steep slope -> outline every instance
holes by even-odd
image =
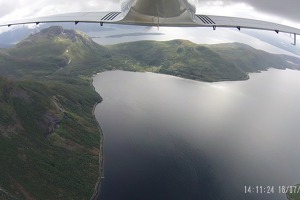
[[[0,50],[0,74],[12,75],[18,78],[23,77],[26,73],[27,78],[33,77],[50,75],[61,69],[71,66],[68,70],[73,71],[79,70],[90,64],[94,65],[101,64],[102,58],[110,58],[110,53],[106,48],[95,43],[85,34],[79,31],[71,30],[66,30],[59,26],[55,26],[42,30],[38,33],[29,36],[29,37],[22,41],[12,48],[7,50]]]
[[[89,66],[83,64],[91,58],[87,55],[95,51],[100,56],[105,52],[105,48],[94,43],[83,34],[73,31],[62,30],[61,27],[51,27],[38,34],[32,35],[11,49],[2,52],[0,56],[0,65],[1,75],[6,74],[6,77],[0,77],[0,199],[9,199],[13,197],[19,199],[89,199],[94,192],[94,188],[99,176],[99,157],[100,135],[97,123],[92,113],[95,103],[100,102],[101,98],[91,86],[90,73],[88,78],[74,72],[79,68],[90,70]],[[71,59],[75,59],[73,63],[65,62]]]
[[[16,198],[25,199],[31,198],[36,199],[89,199],[93,193],[93,190],[99,174],[99,145],[100,137],[96,122],[92,113],[92,108],[95,103],[100,101],[99,97],[90,86],[88,81],[77,85],[59,82],[50,82],[44,83],[33,81],[11,81],[1,77],[0,82],[0,170],[1,177],[0,187]]]

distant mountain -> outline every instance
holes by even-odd
[[[300,59],[296,57],[284,55],[275,54],[271,54],[261,50],[256,49],[244,44],[238,43],[230,43],[228,44],[224,44],[210,45],[211,49],[219,54],[224,58],[228,60],[233,63],[244,71],[247,72],[255,72],[265,70],[269,68],[285,69],[287,68],[300,70]]]
[[[18,42],[26,38],[32,31],[31,29],[23,27],[24,28],[13,29],[9,31],[1,33],[0,36],[0,40],[2,44],[1,45],[2,48],[8,46],[12,46]]]
[[[0,48],[9,48],[13,46],[13,45],[10,44],[0,43]]]
[[[130,33],[122,34],[118,34],[114,35],[106,36],[106,38],[117,38],[126,37],[130,37],[145,36],[154,35],[158,36],[161,35],[165,35],[162,33],[149,33],[137,32],[135,33]]]
[[[201,45],[182,40],[176,40],[164,42],[150,41],[143,41],[107,46],[101,46],[96,43],[83,32],[72,30],[67,30],[59,26],[53,26],[35,33],[8,49],[0,49],[0,194],[0,199],[88,199],[92,196],[97,179],[102,172],[99,162],[102,157],[100,145],[102,140],[101,133],[92,112],[95,103],[102,101],[100,96],[96,93],[91,85],[91,76],[98,72],[116,69],[134,71],[146,71],[169,74],[186,78],[205,81],[242,80],[249,78],[248,73],[261,71],[272,67],[282,69],[288,68],[300,70],[300,59],[290,56],[270,54],[240,43],[209,45]]]
[[[187,78],[205,81],[239,80],[248,79],[248,73],[257,72],[271,68],[285,69],[287,68],[300,70],[300,59],[294,57],[283,55],[271,54],[264,51],[255,49],[247,45],[239,43],[235,43],[208,45],[200,45],[192,43],[188,41],[180,40],[174,40],[172,41],[163,42],[151,41],[143,41],[119,44],[107,47],[113,52],[115,57],[124,59],[123,63],[129,63],[136,70],[149,70],[154,72],[170,74]]]

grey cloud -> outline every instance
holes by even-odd
[[[253,7],[258,11],[260,11],[266,13],[272,14],[288,19],[295,21],[300,22],[300,11],[299,13],[300,7],[300,1],[298,0],[247,0],[221,0],[225,5],[239,3],[247,3],[247,4],[252,6]],[[199,0],[199,2],[207,2],[207,0]]]
[[[15,2],[13,1],[0,1],[0,17],[2,17],[10,13],[16,9],[15,4]]]

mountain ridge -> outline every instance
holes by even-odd
[[[195,44],[189,41],[183,40],[173,40],[164,42],[150,41],[142,41],[126,43],[108,46],[107,47],[121,57],[128,60],[132,65],[141,65],[155,72],[168,74],[193,79],[204,81],[243,80],[248,79],[248,73],[264,71],[271,67],[279,69],[300,69],[300,59],[295,57],[283,55],[271,54],[264,51],[258,50],[244,44],[238,43],[229,43],[210,45],[203,45]],[[290,59],[292,63],[286,62]]]
[[[249,78],[247,74],[266,70],[270,67],[280,69],[300,69],[300,59],[295,57],[278,54],[271,54],[264,51],[253,48],[245,44],[237,43],[229,43],[206,45],[196,44],[186,40],[174,40],[162,42],[154,41],[138,41],[106,46],[102,46],[94,42],[89,36],[82,32],[73,30],[66,30],[59,26],[53,26],[31,35],[10,49],[3,49],[0,53],[0,58],[4,59],[11,64],[12,68],[16,67],[28,75],[32,72],[37,73],[38,76],[48,76],[58,71],[63,69],[69,73],[74,73],[89,74],[104,70],[120,69],[132,71],[149,71],[168,74],[198,80],[212,82],[226,80],[244,80]],[[2,66],[0,61],[0,72],[7,75],[22,76],[16,69],[10,69],[15,73],[6,73],[7,67]],[[23,67],[26,65],[30,66],[29,68]],[[41,70],[42,65],[45,71]]]

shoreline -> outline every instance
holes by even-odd
[[[95,103],[93,108],[92,113],[94,116],[97,123],[97,126],[100,133],[100,139],[99,156],[99,174],[98,179],[96,183],[94,188],[94,192],[91,198],[91,200],[96,200],[100,197],[101,181],[103,176],[104,170],[104,150],[103,146],[104,142],[104,135],[101,127],[96,118],[95,113],[95,109],[98,104],[102,102],[97,102],[99,103]]]
[[[95,103],[92,110],[92,114],[94,117],[95,121],[96,121],[100,136],[99,147],[99,175],[97,181],[94,188],[94,192],[90,199],[91,200],[97,200],[100,196],[101,182],[104,172],[104,144],[104,136],[103,131],[98,121],[97,120],[95,113],[96,106],[102,102],[103,100],[99,93],[100,99],[101,97],[100,101]],[[94,91],[97,93],[93,84],[93,77],[96,75],[94,75],[91,77],[90,86],[93,87]]]

